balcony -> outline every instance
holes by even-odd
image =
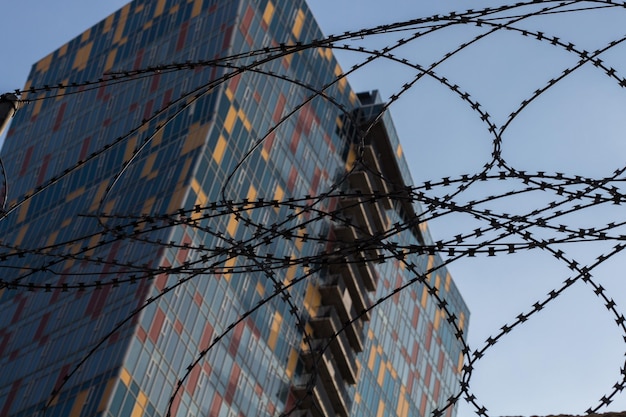
[[[328,306],[320,308],[316,317],[311,319],[310,323],[314,330],[316,337],[327,339],[333,338],[330,342],[330,348],[332,355],[343,378],[350,384],[355,384],[358,370],[355,358],[355,354],[350,345],[346,335],[342,329],[343,325],[333,307]]]
[[[319,288],[323,304],[334,306],[342,323],[346,323],[357,316],[352,304],[352,300],[343,279],[340,275],[331,275],[327,280],[327,282]],[[351,346],[355,351],[359,352],[363,351],[363,337],[364,331],[363,324],[360,318],[345,328],[345,333]]]
[[[309,388],[309,386],[312,376],[311,374],[304,374],[296,379],[295,384],[293,388],[293,392],[296,398],[301,401],[299,407],[304,414],[304,416],[321,417],[326,417],[334,415],[334,411],[333,406],[321,382],[319,377],[315,377],[315,384]]]
[[[311,371],[317,367],[318,379],[315,386],[324,390],[327,395],[333,410],[337,415],[347,417],[352,404],[352,400],[344,385],[343,381],[338,373],[336,366],[330,354],[328,349],[320,354],[324,342],[316,341],[313,344],[314,351],[306,350],[302,351],[302,357],[308,370]],[[318,395],[323,402],[323,394],[314,394],[313,396]],[[327,414],[328,417],[334,414]]]

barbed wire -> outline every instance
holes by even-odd
[[[199,276],[260,274],[273,284],[274,289],[202,347],[180,373],[166,411],[168,417],[187,379],[217,344],[255,312],[273,301],[285,302],[309,351],[316,353],[306,388],[310,396],[319,376],[319,363],[335,339],[394,296],[419,284],[424,286],[466,356],[457,391],[431,414],[439,417],[462,399],[472,405],[478,415],[488,416],[487,409],[471,389],[472,372],[489,350],[561,297],[572,286],[581,283],[592,292],[614,320],[621,336],[626,340],[626,319],[615,301],[592,273],[626,248],[625,220],[619,219],[585,228],[568,225],[567,216],[607,205],[623,205],[626,196],[621,189],[626,166],[617,167],[612,175],[599,178],[556,172],[529,172],[516,169],[502,154],[507,130],[514,120],[542,96],[583,67],[591,67],[607,76],[619,90],[626,87],[626,79],[602,57],[625,41],[624,35],[591,52],[546,31],[532,30],[523,26],[528,19],[609,9],[625,9],[626,3],[600,0],[534,1],[422,18],[343,33],[308,42],[285,43],[220,58],[106,72],[100,79],[31,87],[15,91],[25,105],[166,74],[217,67],[225,73],[167,103],[139,125],[60,172],[7,205],[8,186],[12,181],[2,165],[3,188],[1,221],[8,221],[14,212],[90,162],[101,158],[139,133],[150,129],[110,180],[93,213],[83,213],[82,218],[96,220],[99,228],[53,244],[31,247],[0,241],[0,267],[9,272],[0,281],[0,288],[21,292],[86,291],[150,281],[165,274],[180,277],[174,285],[165,287],[122,319],[79,360],[49,395],[43,414],[73,377],[104,344],[158,300]],[[162,214],[106,212],[105,208],[114,189],[158,134],[199,100],[245,72],[290,83],[305,91],[307,97],[258,137],[221,184],[221,200]],[[390,178],[366,158],[366,138],[390,108],[418,84],[426,76],[454,94],[483,125],[493,144],[479,171],[410,185]],[[322,193],[268,200],[262,198],[231,200],[228,192],[237,173],[277,129],[317,98],[335,107],[350,125],[359,126],[355,162]],[[455,310],[428,277],[462,259],[534,251],[545,252],[572,272],[563,282],[500,328],[479,347],[472,350]],[[487,109],[463,87],[437,72],[444,62],[504,31],[559,48],[577,60],[531,93],[498,125]],[[401,263],[410,277],[357,312],[318,347],[306,326],[308,313],[293,301],[290,289],[333,266],[381,264],[392,261]],[[366,122],[332,95],[332,87],[376,61],[398,64],[415,72]],[[365,56],[361,62],[321,87],[266,69],[266,64],[300,52],[324,47]],[[396,51],[422,38],[456,27],[472,26],[484,30],[441,54],[433,63],[426,64],[401,57]],[[160,253],[164,248],[181,249],[194,254],[178,265],[164,266],[101,257],[93,254],[121,242],[145,245]],[[477,222],[478,227],[432,243],[404,244],[397,238],[431,221],[461,214]],[[403,219],[379,230],[369,230],[346,213],[352,210],[384,203],[421,207],[414,217]],[[181,227],[209,236],[223,244],[210,247],[157,239],[157,232]],[[491,205],[540,192],[550,200],[521,215],[495,210]],[[613,246],[590,263],[583,263],[562,249],[566,245],[603,241]],[[286,240],[319,246],[317,253],[288,256],[267,252],[273,241]],[[620,378],[585,412],[594,414],[610,404],[626,387],[626,363],[620,365]],[[356,172],[368,172],[384,186],[371,192],[350,188],[348,178]],[[247,232],[245,240],[236,240],[209,222],[233,217]],[[68,260],[113,268],[95,272],[64,271],[60,265]],[[377,50],[359,44],[360,40],[391,34],[405,35]],[[461,198],[477,184],[499,183],[490,194],[463,202]],[[287,215],[279,221],[267,224],[254,220],[265,209],[286,211]],[[425,270],[415,261],[419,255],[440,255],[442,262]],[[305,268],[303,273],[286,282],[279,280],[278,273],[294,266]],[[354,240],[343,240],[334,236],[330,229],[345,227],[354,231]],[[281,415],[289,415],[307,400],[303,397]],[[43,275],[60,279],[51,282],[38,279]],[[26,267],[19,259],[27,257],[32,260]]]

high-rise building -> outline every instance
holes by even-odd
[[[35,64],[21,98],[29,101],[17,113],[1,153],[7,196],[0,223],[0,415],[5,416],[307,416],[424,416],[444,407],[458,389],[464,351],[458,336],[468,325],[468,310],[437,254],[427,249],[433,244],[424,223],[419,222],[420,207],[412,201],[409,170],[389,114],[376,118],[383,106],[376,92],[354,94],[328,45],[309,42],[324,38],[303,0],[135,0]],[[455,414],[450,406],[443,415]]]

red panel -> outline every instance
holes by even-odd
[[[233,366],[224,399],[229,406],[232,402],[237,386],[238,379],[241,371],[239,366],[234,362]]]
[[[158,90],[160,79],[161,74],[159,73],[155,73],[157,74],[152,75],[152,80],[150,90],[150,92],[154,92]]]
[[[21,298],[20,296],[19,301],[19,302],[16,308],[15,312],[11,321],[11,325],[12,324],[16,323],[19,319],[26,302],[26,298]]]
[[[310,190],[309,190],[311,195],[316,195],[320,180],[321,174],[322,171],[317,167],[315,167],[313,178],[311,183]]]
[[[300,134],[296,128],[296,132],[295,130],[290,144],[290,150],[295,156],[297,149],[300,139]]]
[[[222,398],[219,393],[215,393],[211,406],[210,411],[209,417],[219,417],[219,413],[221,406],[222,402]]]
[[[425,374],[424,383],[427,390],[430,385],[430,383],[432,372],[432,368],[430,364],[427,364],[426,372]]]
[[[425,345],[427,351],[429,351],[431,346],[433,332],[433,328],[432,323],[428,323],[426,338]]]
[[[46,312],[40,321],[40,322],[35,334],[34,340],[41,340],[44,335],[50,316],[50,312],[47,313]]]
[[[62,103],[56,117],[55,122],[53,126],[53,131],[57,131],[60,127],[64,116],[64,114],[67,104],[65,101],[64,103]]]
[[[101,314],[102,310],[106,304],[107,298],[112,288],[109,284],[99,289],[94,290],[91,295],[91,298],[89,302],[85,313],[93,317],[97,317]]]
[[[22,379],[17,379],[12,385],[10,390],[6,401],[3,407],[0,411],[0,415],[4,416],[8,415],[11,409],[12,404],[20,387]]]
[[[26,152],[19,175],[22,176],[25,174],[28,168],[33,151],[33,146],[30,146],[27,150]]]
[[[411,356],[411,360],[413,364],[417,364],[417,360],[419,351],[419,346],[417,341],[414,341],[413,348]]]
[[[254,12],[251,6],[248,6],[245,13],[240,25],[240,29],[243,34],[247,34],[248,31],[250,27],[254,14]]]
[[[263,145],[263,149],[268,153],[269,153],[272,147],[273,143],[275,139],[275,132],[271,132],[265,139]]]
[[[145,105],[144,108],[143,119],[149,119],[152,115],[153,107],[154,103],[154,99],[150,99]]]
[[[442,349],[439,354],[437,369],[439,373],[442,373],[444,361],[444,353]]]
[[[291,191],[295,185],[295,184],[297,177],[297,171],[295,167],[292,167],[289,176],[287,186],[287,188]]]
[[[200,349],[207,349],[210,345],[214,330],[210,323],[207,322],[204,329],[201,340],[199,345]]]
[[[193,396],[200,375],[201,369],[199,365],[195,365],[191,371],[187,380],[187,391]]]
[[[47,169],[50,159],[50,154],[48,154],[44,156],[41,167],[38,174],[37,183],[38,185],[43,183]]]
[[[145,342],[147,338],[147,334],[143,327],[139,326],[138,325],[137,331],[137,335],[138,339],[143,343],[141,344],[145,343]]]
[[[242,334],[244,329],[243,325],[239,324],[233,330],[233,335],[231,341],[229,345],[228,351],[231,356],[235,357],[240,343]]]
[[[172,89],[170,88],[164,93],[162,107],[164,107],[170,103],[172,96]]]
[[[180,335],[181,335],[184,327],[182,322],[178,319],[177,318],[174,322],[174,330]]]
[[[136,55],[133,67],[135,69],[137,69],[141,68],[144,53],[144,49],[143,48],[139,50]]]
[[[420,313],[419,308],[417,305],[414,305],[414,309],[412,318],[411,323],[411,324],[413,328],[417,328],[418,321]]]
[[[230,80],[228,88],[234,93],[236,93],[237,88],[240,81],[240,74],[239,74],[237,75],[236,75]]]
[[[281,93],[280,92],[277,102],[276,107],[273,114],[273,120],[274,122],[278,122],[280,120],[283,113],[286,102],[286,100],[285,96]]]
[[[163,324],[165,318],[165,314],[158,306],[153,320],[148,334],[150,339],[155,343],[156,343]]]
[[[176,51],[179,51],[184,47],[188,30],[189,22],[187,21],[181,25],[181,27],[178,38],[176,47]]]
[[[84,160],[87,155],[90,143],[90,137],[88,137],[83,140],[83,142],[79,157],[80,160]]]
[[[435,384],[433,392],[433,397],[434,401],[438,402],[439,398],[440,388],[440,382],[437,378],[435,381]]]
[[[194,295],[194,302],[199,306],[201,306],[204,300],[201,294],[197,291],[196,291]]]

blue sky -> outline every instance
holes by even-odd
[[[472,381],[473,391],[492,416],[513,415],[582,414],[618,381],[626,349],[618,328],[588,287],[577,284],[535,318],[499,342],[476,367]],[[503,136],[503,157],[519,170],[556,172],[600,178],[625,164],[626,92],[598,70],[588,64],[533,102],[511,124]],[[448,89],[426,76],[390,108],[416,183],[478,172],[489,159],[492,138],[474,112]],[[578,59],[551,44],[505,31],[484,40],[441,65],[437,71],[469,93],[486,108],[496,125],[502,124],[519,103]],[[572,274],[567,267],[540,250],[505,256],[466,258],[449,267],[472,312],[469,341],[473,349],[480,348],[484,340],[530,307]],[[3,65],[0,80],[0,91],[11,91],[24,85],[31,64],[123,5],[126,0],[20,0],[3,5],[5,42],[0,44]],[[308,0],[326,35],[455,10],[466,10],[468,3],[454,0],[426,2],[411,0]],[[624,11],[608,10],[546,16],[521,22],[517,26],[555,36],[592,51],[623,35]],[[426,67],[461,42],[485,30],[471,26],[460,25],[415,41],[397,51],[399,55]],[[371,64],[350,79],[355,90],[379,89],[385,100],[416,76],[415,72],[388,62]],[[624,258],[618,256],[600,267],[595,275],[619,305],[626,306],[626,289],[623,283]],[[560,220],[585,229],[621,220],[623,207],[598,207]],[[521,215],[555,200],[555,196],[535,193],[492,203],[492,209]],[[434,239],[445,239],[477,227],[475,221],[462,215],[452,215],[430,222]],[[607,244],[582,242],[562,249],[585,265],[607,250]],[[472,188],[471,198],[499,193],[520,185],[514,182],[488,182]],[[601,57],[618,71],[626,71],[624,47],[618,47]],[[346,69],[366,57],[344,52],[338,56]],[[378,39],[365,39],[362,44],[381,46],[394,40],[389,36]],[[605,411],[626,409],[626,398],[621,397]],[[470,4],[474,9],[502,3],[478,0]],[[458,416],[472,415],[472,409],[462,405]]]

